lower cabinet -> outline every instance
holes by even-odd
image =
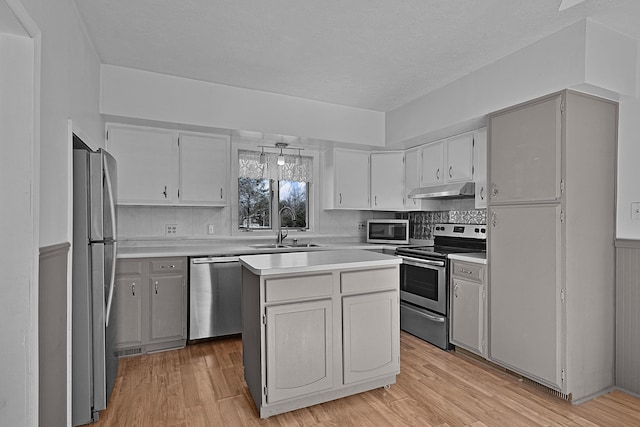
[[[398,349],[394,348],[395,344],[399,341],[399,306],[397,291],[343,297],[343,369],[344,383],[348,384],[384,375],[397,373],[398,368]]]
[[[333,386],[332,363],[333,359],[332,330],[332,300],[315,301],[266,307],[267,328],[266,333],[267,359],[266,363],[268,380],[267,387],[267,401],[270,403],[302,395],[329,389]],[[304,353],[308,357],[301,357]]]
[[[458,261],[453,261],[451,266],[450,299],[451,303],[450,330],[450,342],[467,350],[487,358],[486,333],[486,298],[485,269],[483,265]]]
[[[186,344],[186,309],[187,296],[186,277],[186,258],[158,258],[124,259],[118,260],[116,271],[116,284],[114,292],[117,331],[116,350],[119,356],[142,354],[149,352],[181,347]]]
[[[315,274],[290,274],[257,276],[243,266],[243,358],[245,379],[262,418],[395,383],[395,377],[400,371],[399,348],[399,268],[395,265],[391,267],[363,270],[337,270],[322,271]]]

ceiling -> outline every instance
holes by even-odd
[[[640,0],[587,0],[560,12],[560,0],[254,0],[135,0],[121,1],[99,0],[75,0],[102,63],[122,66],[217,83],[386,112],[428,93],[575,22],[587,17],[640,41]]]

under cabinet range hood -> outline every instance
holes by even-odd
[[[414,199],[434,199],[457,198],[461,198],[474,197],[475,190],[475,186],[474,182],[463,182],[459,183],[455,183],[433,186],[416,188],[409,193],[408,197]]]

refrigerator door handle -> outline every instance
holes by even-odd
[[[109,322],[112,305],[115,283],[116,264],[117,246],[117,242],[112,242],[113,251],[113,255],[111,269],[110,281],[108,289],[108,295],[106,307],[105,323],[105,327],[109,327]]]
[[[113,238],[115,240],[117,237],[117,225],[116,212],[115,208],[116,202],[114,197],[114,193],[112,185],[112,179],[109,170],[107,162],[107,158],[103,155],[103,166],[106,184],[107,191],[109,200],[109,207],[110,213]]]

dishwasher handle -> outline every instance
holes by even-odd
[[[197,258],[192,258],[191,261],[192,264],[201,264],[222,263],[239,262],[239,256],[232,255],[234,256],[207,257]]]

